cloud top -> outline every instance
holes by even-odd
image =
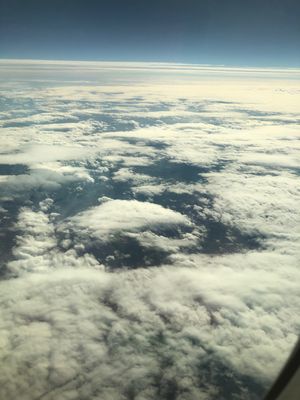
[[[179,226],[191,226],[191,221],[185,216],[170,209],[165,208],[160,205],[148,202],[142,202],[135,200],[118,200],[106,199],[103,203],[98,206],[87,210],[71,218],[71,223],[76,225],[80,229],[85,229],[90,232],[94,236],[104,240],[111,234],[118,232],[124,233],[129,232],[135,232],[145,230],[158,230],[170,227]]]

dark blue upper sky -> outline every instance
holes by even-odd
[[[66,0],[0,0],[0,58],[66,59],[83,60],[154,61],[257,66],[289,66],[294,67],[300,65],[300,0],[294,0]]]

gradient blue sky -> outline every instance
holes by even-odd
[[[238,0],[122,0],[0,0],[0,58],[97,60],[126,61],[152,61],[249,66],[269,66],[298,67],[300,63],[300,2],[296,0],[254,0],[248,1]]]

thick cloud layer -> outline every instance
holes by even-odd
[[[263,71],[264,81],[258,79],[258,71],[224,71],[216,77],[216,71],[178,67],[170,66],[172,85],[163,65],[94,65],[99,74],[94,82],[72,81],[65,65],[48,65],[58,81],[11,80],[3,84],[1,109],[2,149],[0,156],[1,281],[0,286],[0,397],[5,399],[106,400],[165,400],[260,399],[286,360],[299,334],[300,276],[298,265],[300,260],[299,113],[295,104],[299,104],[300,88],[291,71]],[[101,69],[107,77],[111,70],[110,81],[103,85]],[[137,81],[134,74],[143,67],[143,73]],[[86,81],[92,75],[86,68]]]

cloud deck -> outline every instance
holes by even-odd
[[[78,399],[125,400],[176,399],[180,400],[259,399],[276,376],[296,341],[299,330],[299,261],[300,257],[299,112],[300,89],[297,70],[230,70],[147,64],[55,64],[24,63],[26,73],[22,77],[21,62],[1,62],[0,73],[3,81],[1,92],[0,214],[1,238],[0,397],[7,399],[73,400]],[[18,80],[7,79],[11,67],[19,71]],[[101,78],[104,69],[106,82]]]

